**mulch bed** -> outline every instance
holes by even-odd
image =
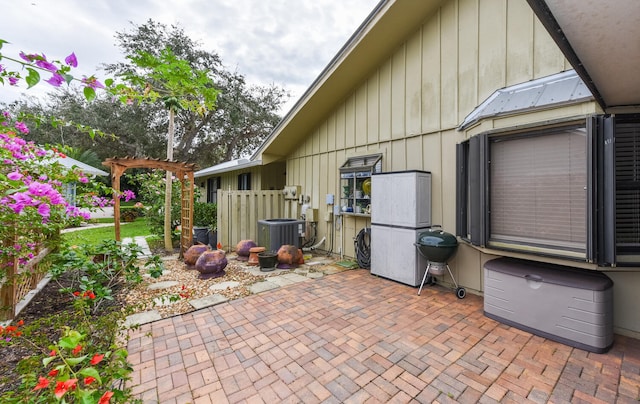
[[[75,315],[71,296],[58,292],[61,287],[71,286],[72,276],[65,274],[56,281],[51,280],[29,303],[19,314],[15,321],[23,320],[26,327],[48,317],[55,316],[61,319],[65,319],[65,324],[71,326]],[[9,345],[0,347],[0,394],[10,391],[16,391],[21,384],[20,375],[16,369],[19,362],[24,359],[39,353],[38,348],[18,337]],[[38,334],[45,336],[52,343],[58,340],[62,330],[54,325],[43,322],[38,328]],[[110,309],[118,309],[123,306],[124,299],[121,293],[114,291],[115,299],[110,302]],[[47,346],[41,347],[48,353]]]

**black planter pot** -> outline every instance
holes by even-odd
[[[209,229],[206,227],[195,227],[193,228],[194,234],[194,244],[209,244]]]
[[[278,258],[277,253],[267,252],[258,253],[258,260],[261,271],[266,272],[275,270],[276,266],[278,263]]]

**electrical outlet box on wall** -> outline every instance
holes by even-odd
[[[301,186],[297,185],[293,186],[285,186],[283,191],[284,199],[289,200],[294,200],[299,198],[301,194]]]
[[[312,208],[308,208],[310,209],[307,209],[305,214],[305,218],[307,222],[318,222],[318,209]]]

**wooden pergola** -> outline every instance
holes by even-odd
[[[120,178],[125,171],[130,168],[137,168],[160,169],[174,173],[181,183],[181,225],[180,256],[181,258],[187,249],[192,245],[193,239],[192,233],[193,229],[194,179],[195,164],[165,160],[145,158],[133,158],[127,157],[123,158],[108,158],[101,164],[111,168],[112,187],[116,193],[113,195],[120,195]],[[114,211],[115,237],[117,241],[120,241],[120,198],[114,197]]]

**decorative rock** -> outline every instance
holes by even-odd
[[[257,244],[252,240],[242,240],[237,244],[236,248],[237,258],[240,261],[247,261],[250,253],[250,249],[254,247],[257,247]]]
[[[200,244],[191,246],[185,253],[184,256],[184,261],[188,268],[192,269],[199,257],[206,251],[210,251],[209,246]]]
[[[194,299],[189,301],[189,304],[196,309],[199,309],[216,305],[222,303],[227,302],[229,299],[226,297],[219,294],[213,294],[213,295],[202,297],[204,298]]]
[[[228,262],[225,256],[225,252],[222,250],[212,250],[203,252],[196,262],[195,267],[200,273],[199,278],[203,279],[215,278],[226,275],[224,269],[227,265]]]
[[[298,253],[299,249],[295,246],[291,245],[284,245],[279,248],[277,255],[279,264],[277,268],[291,268],[297,266],[299,260]]]

